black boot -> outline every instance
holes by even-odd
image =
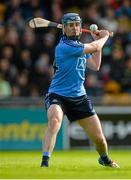
[[[48,167],[49,165],[49,157],[47,156],[43,156],[42,158],[41,167]]]

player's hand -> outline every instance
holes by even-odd
[[[103,37],[108,36],[109,38],[109,31],[105,30],[98,30],[94,32],[91,32],[91,34],[94,40],[97,40]]]
[[[99,34],[100,31],[98,30],[94,32],[91,32],[91,35],[94,40],[97,40],[101,38]]]
[[[106,36],[110,37],[109,36],[109,31],[105,30],[100,30],[99,33],[99,37],[102,38]]]

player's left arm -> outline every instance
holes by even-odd
[[[93,53],[91,57],[90,56],[90,60],[89,58],[87,62],[87,66],[90,70],[91,69],[95,71],[98,71],[100,68],[102,56],[102,50],[100,50],[98,51]],[[93,33],[91,33],[92,37],[94,40],[98,40],[100,37],[100,36]]]
[[[90,70],[91,69],[95,71],[98,71],[100,69],[101,61],[101,49],[100,51],[93,53],[91,57],[87,60],[87,66]]]

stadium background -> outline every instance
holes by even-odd
[[[93,1],[85,0],[81,1],[77,0],[64,1],[60,0],[4,0],[0,2],[0,150],[41,150],[41,140],[47,124],[47,119],[43,103],[45,94],[47,92],[53,72],[54,49],[58,41],[62,31],[52,28],[48,28],[33,30],[29,28],[26,22],[32,17],[40,17],[57,22],[60,22],[62,15],[66,12],[79,12],[83,20],[83,27],[89,27],[90,24],[94,23],[98,24],[99,28],[104,28],[114,32],[114,37],[109,39],[103,49],[102,65],[100,71],[96,73],[88,70],[85,85],[87,92],[90,96],[102,121],[102,123],[110,148],[126,148],[130,149],[131,145],[131,64],[131,2],[128,0],[107,0]],[[75,124],[70,124],[65,118],[57,140],[56,149],[72,149],[85,148],[89,149],[93,147],[91,143],[80,127]],[[81,42],[89,42],[92,40],[90,34],[83,34],[81,38]]]

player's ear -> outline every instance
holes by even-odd
[[[82,34],[82,28],[80,26],[80,37]]]

